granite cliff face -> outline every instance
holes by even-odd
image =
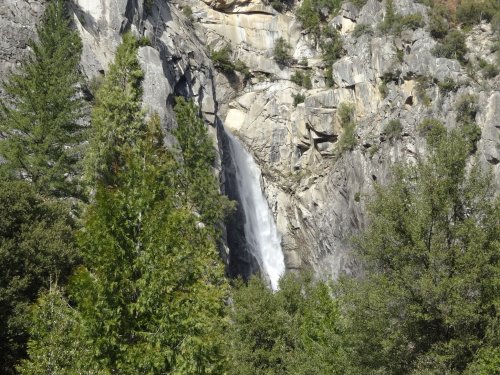
[[[336,276],[341,272],[358,272],[358,266],[349,251],[349,238],[365,225],[365,204],[375,182],[387,182],[394,162],[425,156],[425,143],[419,134],[418,126],[424,118],[437,118],[452,128],[456,122],[456,104],[468,94],[477,97],[476,121],[482,132],[477,151],[481,162],[490,167],[499,182],[500,80],[499,76],[487,79],[479,73],[473,77],[457,60],[435,57],[430,53],[435,44],[426,27],[404,32],[399,35],[353,35],[355,24],[365,24],[373,28],[385,17],[384,1],[370,0],[360,9],[349,3],[344,4],[340,14],[330,22],[341,32],[345,55],[331,66],[334,85],[328,88],[325,76],[326,66],[312,35],[302,30],[292,11],[279,13],[262,0],[181,0],[177,2],[130,0],[75,0],[71,6],[74,22],[83,40],[82,70],[89,81],[104,74],[124,31],[129,30],[150,40],[151,46],[141,48],[139,54],[144,71],[144,107],[160,113],[170,145],[176,142],[167,132],[174,127],[172,105],[175,94],[193,97],[219,146],[220,162],[215,168],[221,177],[221,190],[231,173],[222,130],[221,123],[233,132],[250,150],[263,172],[263,186],[281,234],[287,269],[296,269],[311,265],[318,274]],[[4,0],[5,6],[0,7],[0,75],[16,66],[26,51],[26,40],[34,35],[34,24],[43,11],[43,1]],[[488,62],[495,62],[491,47],[495,37],[489,24],[483,23],[468,33],[469,61],[481,58]],[[245,63],[250,73],[247,77],[237,72],[223,73],[217,71],[209,57],[211,50],[219,50],[231,45],[231,58]],[[338,144],[344,133],[337,111],[343,103],[352,105],[355,111],[355,147],[342,153]],[[279,36],[288,41],[296,64],[281,68],[273,58],[273,48]],[[400,15],[420,13],[427,17],[427,7],[410,0],[397,0],[393,4]],[[299,71],[311,75],[312,89],[306,89],[292,82],[292,75]],[[385,127],[392,120],[399,120],[402,128],[397,137],[388,135]],[[445,90],[439,85],[451,80],[457,84],[453,90]],[[230,244],[236,246],[239,240],[233,232],[228,234]],[[295,94],[304,94],[304,102],[294,106]],[[253,264],[244,254],[233,259],[234,264],[240,260]],[[229,233],[239,225],[228,222]]]

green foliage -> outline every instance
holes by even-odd
[[[466,123],[470,123],[475,122],[475,118],[478,110],[477,98],[475,95],[468,94],[460,96],[457,100],[456,106],[457,118],[457,122]]]
[[[192,101],[186,101],[181,97],[176,97],[175,111],[178,127],[173,133],[178,140],[182,151],[183,164],[179,166],[183,179],[182,184],[190,203],[200,216],[202,222],[206,224],[208,229],[213,230],[233,208],[233,206],[225,196],[221,196],[219,192],[219,185],[212,171],[216,158],[214,140],[208,136],[206,127],[203,121],[198,115],[199,111]]]
[[[312,89],[312,85],[310,73],[303,73],[302,70],[297,70],[291,77],[291,81],[298,85],[303,87],[307,89]]]
[[[369,1],[367,0],[351,0],[350,2],[360,9]]]
[[[439,81],[437,84],[440,90],[445,94],[451,92],[455,92],[458,90],[459,86],[452,78],[448,77],[446,77],[443,81]]]
[[[225,46],[225,47],[218,51],[212,51],[210,56],[213,62],[215,67],[221,71],[226,73],[230,73],[234,71],[235,67],[231,59],[232,50],[229,44]]]
[[[491,21],[494,16],[496,12],[500,11],[500,4],[495,0],[462,0],[459,5],[456,12],[457,18],[459,22],[465,25],[471,25],[478,24],[482,21]]]
[[[446,16],[446,8],[434,6],[430,14],[429,25],[429,29],[431,36],[437,39],[443,39],[447,34],[449,29],[449,25]]]
[[[424,19],[422,15],[418,13],[402,16],[396,13],[393,0],[386,0],[386,6],[385,15],[383,20],[378,26],[379,31],[384,34],[398,34],[407,29],[414,30],[425,26]]]
[[[427,76],[421,76],[417,78],[416,89],[416,95],[419,101],[421,101],[425,106],[429,106],[431,103],[431,98],[427,95],[427,90],[433,87],[433,81],[431,77]]]
[[[60,295],[49,294],[42,297],[39,308],[35,309],[29,359],[19,368],[26,373],[42,373],[48,368],[61,368],[65,374],[90,373],[80,367],[86,364],[96,373],[143,374],[188,374],[192,373],[221,374],[225,365],[222,336],[224,307],[227,291],[223,267],[219,259],[216,244],[217,233],[216,224],[221,221],[228,206],[227,199],[220,197],[212,168],[215,157],[213,145],[192,103],[178,99],[176,109],[178,128],[175,133],[183,152],[175,157],[165,148],[159,117],[153,114],[146,123],[140,104],[141,99],[140,82],[143,74],[137,61],[137,42],[127,33],[99,93],[93,116],[95,131],[91,152],[99,156],[97,165],[94,200],[87,210],[78,240],[85,262],[72,276],[69,291],[75,308],[68,308]],[[45,322],[49,316],[57,316],[57,322]]]
[[[358,38],[365,34],[368,35],[373,35],[373,29],[369,24],[357,23],[353,31],[353,36],[356,38]]]
[[[280,65],[282,66],[286,66],[291,64],[293,59],[292,58],[289,51],[291,47],[290,46],[288,42],[282,37],[280,37],[276,39],[275,44],[273,51],[274,60]]]
[[[270,4],[276,11],[281,12],[288,10],[293,6],[293,2],[289,0],[272,0],[270,3]]]
[[[333,78],[333,68],[332,66],[328,66],[325,70],[325,83],[327,87],[333,87],[335,83],[334,79]]]
[[[229,369],[228,373],[244,375],[275,374],[294,374],[298,375],[315,374],[342,374],[341,349],[338,339],[340,330],[339,314],[336,302],[332,299],[330,287],[323,282],[314,282],[309,274],[295,275],[291,274],[284,277],[280,282],[280,290],[273,294],[259,278],[252,278],[246,286],[241,284],[233,291],[233,303],[229,311],[230,322],[228,336]]]
[[[51,279],[65,282],[78,258],[73,235],[75,224],[64,201],[48,199],[40,195],[32,185],[25,181],[0,180],[0,187],[0,316],[0,373],[12,375],[15,362],[24,356],[27,336],[29,304],[34,302],[42,288],[47,288]]]
[[[234,64],[234,70],[235,70],[243,74],[246,79],[250,78],[251,76],[251,72],[247,65],[242,61],[238,59]]]
[[[337,115],[340,123],[343,129],[343,132],[338,142],[337,146],[340,153],[351,150],[356,146],[357,142],[356,136],[355,132],[356,124],[354,120],[354,113],[355,109],[353,105],[349,103],[341,103],[337,111]]]
[[[342,1],[340,0],[304,0],[296,12],[297,17],[302,24],[303,28],[309,30],[318,38],[321,36],[321,23],[327,20],[327,16],[337,13],[340,8]]]
[[[419,126],[419,133],[426,138],[428,144],[434,146],[438,144],[446,134],[446,129],[444,125],[439,121],[435,119],[425,119]]]
[[[325,27],[322,31],[322,38],[320,42],[320,46],[322,50],[322,59],[328,66],[331,65],[345,54],[341,37],[339,32],[335,29],[331,27]]]
[[[298,104],[299,104],[304,102],[306,97],[304,94],[299,93],[297,94],[292,94],[293,100],[293,104],[295,108]]]
[[[55,0],[49,3],[42,21],[37,29],[38,41],[28,42],[32,52],[20,67],[18,72],[11,74],[3,85],[7,97],[0,105],[0,131],[5,138],[0,143],[0,153],[6,161],[2,168],[7,169],[13,177],[30,180],[40,193],[53,196],[74,196],[78,194],[79,170],[77,163],[79,153],[77,147],[83,140],[83,132],[81,124],[83,113],[83,101],[78,93],[78,84],[80,80],[78,69],[82,46],[77,32],[71,30],[66,13],[65,1]]]
[[[461,373],[468,368],[492,368],[498,357],[490,348],[498,347],[498,317],[496,313],[497,286],[500,269],[498,264],[499,236],[499,201],[490,175],[484,174],[475,163],[468,169],[468,156],[473,146],[459,129],[444,133],[431,145],[429,159],[417,161],[417,165],[403,165],[395,170],[392,183],[386,187],[377,186],[375,199],[369,206],[371,223],[356,245],[363,257],[367,274],[364,279],[342,282],[340,303],[347,321],[346,340],[343,346],[353,360],[353,368],[344,370],[349,373],[428,374]]]
[[[441,43],[438,44],[432,51],[435,56],[439,57],[443,57],[453,59],[457,59],[459,62],[464,63],[466,62],[465,55],[467,53],[467,49],[465,41],[465,35],[458,30],[451,30],[446,36]]]
[[[193,22],[194,21],[192,8],[188,5],[186,5],[182,7],[182,12],[187,19],[191,22]]]
[[[29,329],[31,338],[28,344],[29,360],[24,360],[17,369],[20,375],[71,374],[106,374],[102,371],[99,371],[86,342],[85,334],[79,313],[69,305],[62,292],[57,286],[50,286],[50,290],[43,294],[32,308],[32,315],[31,324]]]
[[[495,77],[500,73],[500,69],[494,64],[489,63],[486,61],[480,58],[479,62],[479,66],[482,70],[483,75],[485,79],[490,79]]]
[[[118,47],[114,63],[110,65],[105,81],[100,87],[96,95],[95,103],[92,113],[92,122],[91,137],[88,151],[85,157],[86,178],[92,185],[99,181],[111,186],[116,183],[115,178],[124,165],[124,158],[123,149],[132,146],[145,130],[141,105],[142,90],[141,85],[143,74],[136,55],[138,48],[138,43],[134,36],[128,33],[124,35],[122,44]]]
[[[400,138],[403,130],[403,127],[400,120],[396,119],[393,119],[388,122],[384,129],[384,132],[386,136],[390,139],[396,139]]]

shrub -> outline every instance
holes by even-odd
[[[499,73],[499,69],[493,64],[488,63],[488,62],[483,59],[479,59],[479,66],[482,70],[483,76],[488,79],[493,78]]]
[[[291,64],[292,60],[292,58],[289,52],[290,48],[289,44],[284,38],[280,37],[276,40],[273,52],[274,56],[274,60],[280,65],[285,66]]]
[[[297,93],[299,94],[292,94],[293,102],[294,107],[295,107],[299,104],[304,102],[306,97],[304,94],[303,94]]]
[[[438,44],[433,50],[433,54],[437,57],[443,57],[453,59],[457,59],[459,62],[464,63],[466,62],[465,55],[467,53],[467,49],[465,41],[465,35],[461,32],[457,30],[452,30],[447,34],[442,43]]]
[[[333,70],[332,66],[328,66],[325,71],[325,83],[327,87],[333,87],[335,82],[334,83],[333,74]]]
[[[337,111],[338,118],[341,125],[343,129],[343,133],[340,138],[338,142],[338,150],[342,153],[349,150],[353,149],[357,143],[356,135],[355,130],[356,125],[354,119],[354,106],[349,103],[342,103],[339,107]]]
[[[435,119],[431,119],[426,119],[422,121],[418,128],[420,135],[425,137],[428,143],[432,146],[438,144],[441,139],[448,133],[444,125],[439,121]]]
[[[398,28],[401,30],[408,29],[415,30],[419,28],[424,27],[425,25],[424,19],[422,15],[418,13],[413,13],[415,14],[410,14],[402,17],[399,19],[399,23]]]
[[[310,73],[305,74],[301,71],[297,71],[292,75],[291,79],[294,83],[307,89],[312,89],[312,83]]]
[[[234,70],[235,70],[241,73],[246,77],[244,78],[249,78],[251,75],[251,73],[247,65],[242,61],[238,59],[234,64]]]
[[[433,9],[433,10],[430,16],[429,23],[429,29],[431,36],[437,39],[441,39],[445,37],[448,32],[449,27],[448,22],[441,12],[439,10]]]
[[[465,25],[469,25],[469,26],[480,23],[481,21],[485,20],[489,22],[495,16],[495,12],[500,9],[500,7],[497,0],[463,0],[457,8],[457,12],[456,12],[458,21]]]
[[[403,130],[403,127],[400,120],[398,119],[392,119],[385,127],[384,132],[386,136],[390,139],[396,139],[400,138],[401,135]]]
[[[355,38],[358,38],[365,34],[372,35],[373,35],[373,29],[370,25],[361,23],[360,23],[355,26],[355,27],[352,34]]]
[[[322,50],[322,59],[326,64],[331,65],[336,61],[343,56],[345,52],[343,48],[342,40],[339,32],[335,29],[331,27],[323,29],[323,35],[324,39],[320,42],[320,46]]]
[[[458,90],[459,86],[452,78],[448,77],[446,77],[442,82],[438,82],[437,84],[440,90],[444,93],[454,92]]]
[[[460,96],[457,101],[456,105],[456,109],[457,115],[456,119],[458,123],[463,123],[463,124],[475,122],[475,118],[478,110],[477,98],[475,95],[468,94]]]
[[[229,73],[234,71],[235,67],[231,60],[230,56],[232,52],[231,46],[227,45],[219,51],[211,51],[211,58],[213,62],[215,67],[223,72]]]
[[[425,106],[429,106],[431,104],[431,100],[429,96],[427,94],[427,89],[429,89],[433,84],[432,78],[427,76],[422,76],[417,78],[416,89],[416,95],[420,102],[421,101]]]
[[[301,6],[297,9],[296,14],[304,29],[309,29],[317,37],[319,37],[321,32],[321,22],[326,20],[328,16],[337,12],[340,8],[342,0],[304,0]]]
[[[184,15],[188,20],[192,22],[194,20],[193,17],[193,13],[192,8],[188,5],[187,5],[182,8],[182,11]]]

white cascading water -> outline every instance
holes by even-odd
[[[284,258],[281,246],[280,237],[277,230],[272,213],[265,198],[260,185],[261,173],[253,158],[236,138],[229,133],[227,133],[229,140],[230,151],[235,165],[237,184],[245,217],[244,233],[252,255],[257,259],[260,269],[269,280],[273,290],[277,290],[279,281],[285,270]]]

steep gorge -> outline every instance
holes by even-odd
[[[281,235],[286,267],[290,270],[311,266],[318,274],[336,276],[341,272],[354,273],[359,269],[349,250],[349,238],[365,225],[365,204],[375,182],[388,182],[392,165],[398,161],[415,159],[425,155],[425,144],[417,128],[424,118],[437,118],[452,128],[457,122],[457,103],[468,94],[477,97],[476,122],[482,130],[477,152],[484,165],[490,166],[499,183],[500,78],[473,77],[457,60],[436,57],[430,52],[436,43],[425,28],[404,31],[399,35],[353,35],[355,24],[366,24],[373,28],[383,19],[386,10],[384,2],[370,0],[360,9],[349,3],[344,4],[339,15],[330,21],[341,33],[346,54],[332,65],[333,87],[328,87],[325,78],[326,67],[312,34],[303,30],[292,12],[279,13],[263,1],[202,1],[76,0],[71,4],[75,25],[83,40],[82,70],[88,81],[96,81],[106,70],[121,39],[120,34],[127,29],[150,40],[150,46],[140,47],[139,56],[144,72],[144,107],[160,114],[169,144],[175,145],[176,141],[169,132],[175,125],[172,105],[175,94],[194,98],[219,147],[219,162],[216,168],[221,177],[221,189],[231,186],[230,173],[223,168],[228,149],[222,135],[222,124],[232,131],[252,153],[262,172],[263,187]],[[26,40],[34,35],[34,25],[43,12],[43,1],[5,0],[0,10],[0,34],[5,36],[0,43],[0,73],[3,77],[9,68],[14,68],[26,52]],[[491,51],[495,36],[489,24],[483,22],[468,34],[469,60],[495,61]],[[226,73],[217,71],[209,57],[210,51],[221,49],[231,45],[232,59],[244,62],[251,73],[248,79],[238,72]],[[338,116],[338,108],[350,102],[355,110],[355,147],[342,153],[337,145],[345,131]],[[273,58],[273,46],[280,36],[289,42],[294,60],[302,62],[288,67],[280,67]],[[398,14],[428,13],[426,7],[411,0],[399,0],[394,2]],[[246,266],[233,265],[236,274],[255,272],[256,264],[248,254],[235,257],[233,263],[246,262]],[[298,71],[311,75],[312,89],[305,89],[290,79]],[[398,120],[402,127],[397,137],[387,134],[386,127],[392,120]],[[458,85],[455,90],[445,91],[438,86],[449,78]],[[235,249],[241,239],[229,229],[227,242]],[[295,94],[305,95],[304,103],[293,106]],[[181,11],[187,6],[192,9],[191,19]],[[226,259],[231,259],[231,251],[226,248]],[[233,224],[241,224],[241,215]]]

